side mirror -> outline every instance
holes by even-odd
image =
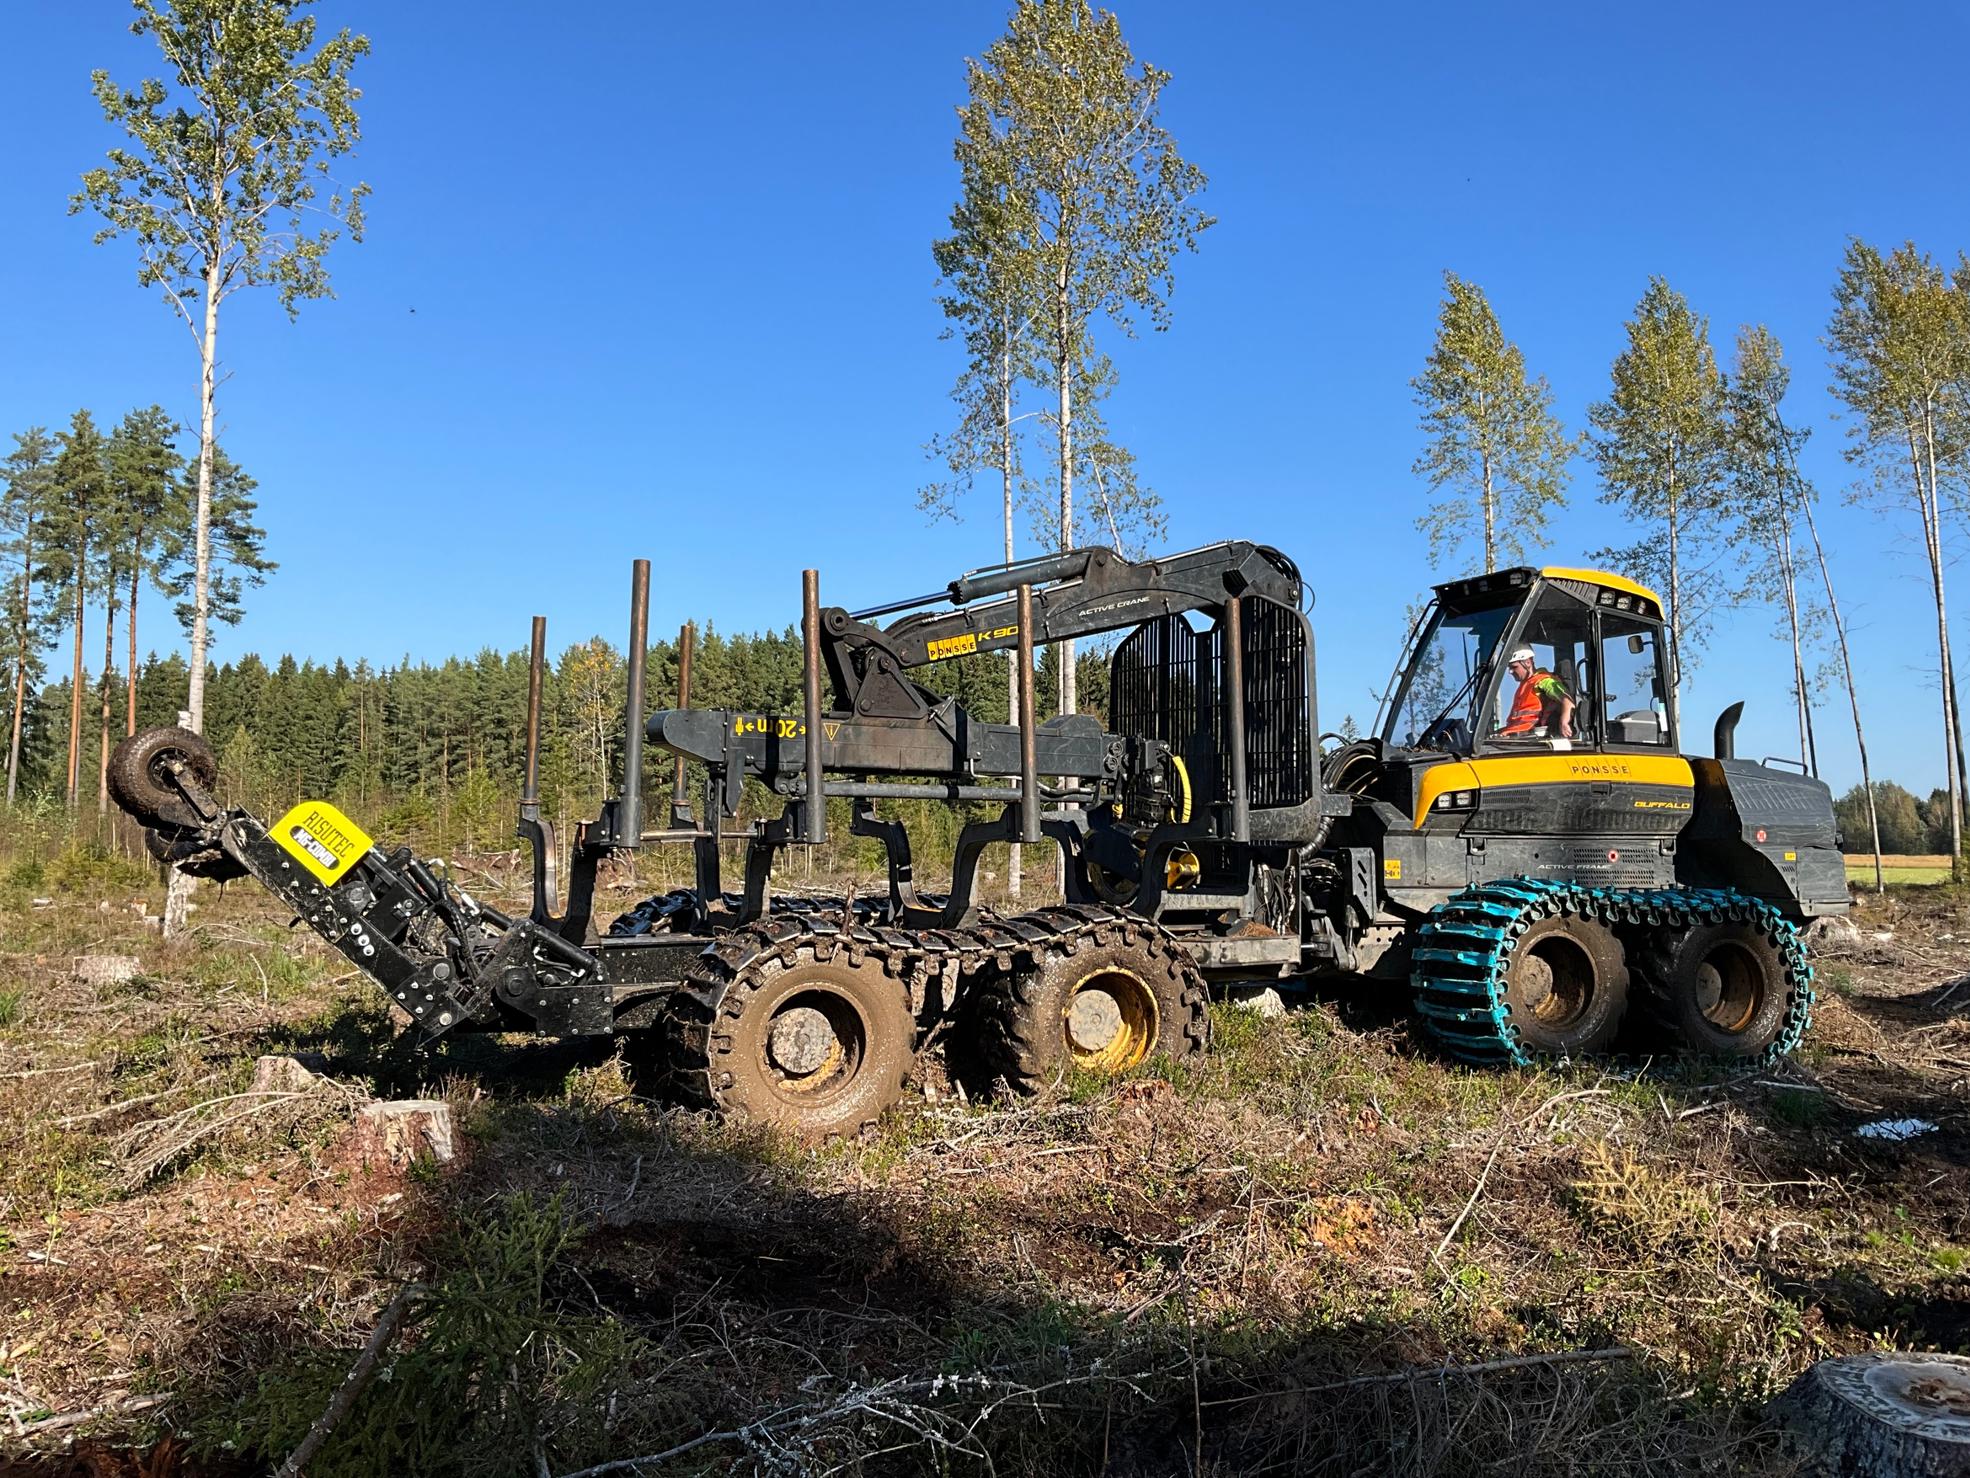
[[[1630,635],[1627,639],[1627,649],[1631,654],[1640,655],[1645,649],[1645,640],[1638,632]]]

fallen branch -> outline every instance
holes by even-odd
[[[149,1396],[133,1397],[101,1407],[65,1413],[17,1425],[15,1436],[22,1436],[65,1430],[102,1418],[131,1415],[163,1405],[175,1399],[175,1393],[168,1392]]]
[[[1403,1384],[1427,1380],[1472,1377],[1523,1369],[1579,1363],[1611,1363],[1633,1359],[1635,1352],[1626,1346],[1596,1349],[1564,1351],[1505,1358],[1465,1365],[1450,1365],[1360,1376],[1333,1382],[1258,1392],[1206,1402],[1212,1406],[1244,1403],[1278,1397],[1318,1393],[1366,1386]]]
[[[316,1455],[332,1433],[353,1407],[356,1400],[373,1376],[382,1354],[401,1322],[413,1296],[423,1291],[421,1284],[405,1284],[385,1307],[364,1348],[331,1399],[327,1407],[298,1445],[276,1471],[275,1478],[296,1478]]]
[[[1441,1256],[1454,1238],[1480,1197],[1502,1146],[1503,1136],[1501,1132],[1469,1198],[1432,1254],[1431,1260],[1444,1275],[1447,1280],[1451,1275],[1441,1262]]]

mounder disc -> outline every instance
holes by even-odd
[[[981,984],[968,1021],[987,1074],[1020,1092],[1032,1093],[1076,1070],[1111,1077],[1128,1071],[1156,1053],[1179,1059],[1205,1051],[1210,1037],[1205,982],[1183,952],[1161,930],[1143,921],[1120,922],[1090,934],[1066,939],[1042,953],[1035,963]]]
[[[201,735],[176,726],[143,730],[120,741],[110,754],[107,770],[107,787],[119,806],[147,828],[190,828],[199,826],[203,818],[193,811],[175,782],[169,767],[174,760],[183,763],[198,786],[209,791],[216,783],[219,768],[213,750]]]
[[[854,961],[845,950],[819,958],[812,940],[788,947],[764,947],[736,968],[729,961],[766,937],[758,933],[750,940],[726,941],[697,960],[672,1003],[666,1028],[672,1085],[686,1101],[731,1117],[772,1124],[811,1140],[858,1132],[899,1100],[914,1060],[916,1030],[902,984],[873,960]]]

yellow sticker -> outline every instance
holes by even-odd
[[[1398,881],[1402,879],[1402,859],[1390,857],[1383,860],[1383,872],[1385,880]]]
[[[957,636],[932,641],[927,644],[928,659],[934,661],[974,653],[978,645],[978,636],[972,632]]]
[[[1796,852],[1792,851],[1787,851],[1783,853],[1783,860],[1790,862],[1797,861]]]
[[[841,725],[838,721],[823,721],[824,736],[831,742],[837,740]]]
[[[328,886],[340,881],[350,869],[373,845],[371,837],[330,803],[318,801],[304,801],[296,805],[270,829],[271,838],[318,880]]]

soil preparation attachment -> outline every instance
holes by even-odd
[[[377,983],[427,1041],[457,1030],[624,1036],[681,1101],[818,1135],[856,1131],[898,1100],[928,1053],[975,1082],[1035,1091],[1071,1071],[1120,1074],[1152,1055],[1205,1051],[1214,983],[1350,974],[1390,982],[1446,1053],[1504,1065],[1609,1052],[1632,1029],[1703,1055],[1759,1064],[1790,1051],[1807,1028],[1814,992],[1800,926],[1849,903],[1828,788],[1815,778],[1733,755],[1739,703],[1718,718],[1711,756],[1684,753],[1659,597],[1619,575],[1585,569],[1510,569],[1441,585],[1410,639],[1373,736],[1346,740],[1319,732],[1309,603],[1295,564],[1267,546],[1234,541],[1140,562],[1094,547],[971,573],[927,594],[855,611],[820,604],[817,574],[803,577],[804,702],[798,715],[691,708],[686,644],[677,709],[646,711],[648,562],[633,571],[623,790],[572,838],[565,895],[536,787],[545,621],[535,618],[519,833],[533,853],[532,908],[516,917],[470,897],[436,860],[381,846],[327,802],[303,801],[271,825],[214,797],[218,767],[203,740],[178,728],[134,734],[111,757],[111,792],[147,829],[152,855],[198,877],[253,876]],[[774,895],[774,863],[785,849],[823,842],[838,797],[854,834],[880,840],[888,857],[886,895],[850,901]],[[1037,718],[1032,674],[1038,647],[1115,632],[1108,715]],[[986,847],[1047,841],[1061,851],[1063,901],[1015,916],[980,907],[974,885]],[[596,869],[612,853],[657,845],[692,849],[696,882],[597,926]],[[1021,688],[1010,724],[985,723],[911,677],[940,660],[1014,651]],[[920,892],[906,830],[883,809],[906,799],[968,806],[945,892]],[[677,797],[662,825],[645,826],[642,778],[646,743],[674,756]],[[782,799],[779,815],[737,824],[747,780]],[[720,844],[743,843],[742,873],[727,890]],[[686,760],[703,783],[687,803]]]

